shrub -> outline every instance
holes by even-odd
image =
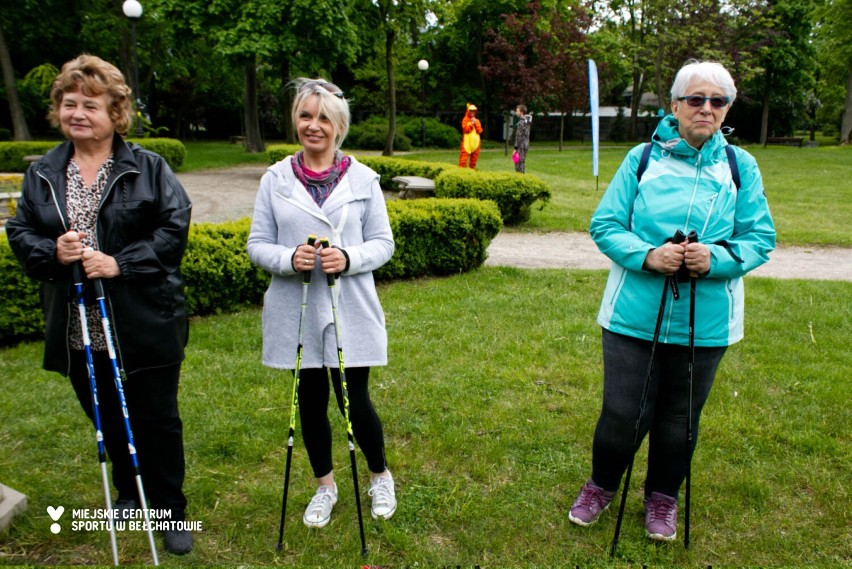
[[[137,143],[144,148],[158,154],[164,158],[173,171],[177,171],[183,163],[186,155],[186,148],[182,142],[178,140],[169,138],[144,138],[140,139],[134,138],[130,138],[126,140],[130,143]]]
[[[9,345],[15,342],[43,337],[44,331],[44,322],[40,299],[40,287],[38,283],[25,275],[12,251],[4,232],[0,238],[0,288],[2,292],[0,304],[0,345]]]
[[[388,157],[357,156],[358,161],[368,166],[379,174],[381,187],[385,190],[392,191],[397,189],[392,179],[397,176],[418,176],[433,179],[445,170],[458,168],[446,164],[425,162]]]
[[[0,171],[7,172],[25,172],[30,163],[23,160],[25,156],[34,155],[43,155],[58,144],[56,141],[16,141],[14,142],[0,142]]]
[[[36,142],[28,141],[26,142],[0,142],[0,171],[7,172],[25,172],[30,163],[23,161],[24,156],[45,154],[57,145],[58,141],[42,141]],[[186,149],[181,141],[167,138],[145,138],[143,139],[128,139],[128,142],[138,142],[141,146],[162,156],[173,170],[177,171],[185,159]]]
[[[294,155],[297,151],[301,149],[300,145],[279,144],[275,145],[271,145],[267,147],[267,153],[269,164],[274,164],[282,160],[288,156]]]
[[[372,118],[358,124],[351,125],[348,135],[345,141],[346,148],[353,148],[369,150],[383,150],[386,142],[388,131],[387,119],[382,117],[370,117]],[[411,149],[412,145],[412,140],[397,126],[394,139],[394,149],[400,151],[407,151]]]
[[[504,224],[515,225],[529,220],[532,204],[537,201],[542,202],[542,208],[552,196],[547,184],[536,176],[507,173],[487,173],[468,169],[448,168],[435,178],[435,193],[437,197],[460,198],[464,197],[491,200],[497,204]]]
[[[12,136],[12,131],[6,128],[0,128],[0,141],[6,141],[11,140]]]
[[[395,243],[395,253],[389,262],[374,273],[377,279],[388,279],[429,275],[445,275],[468,271],[482,265],[487,257],[487,246],[501,229],[500,214],[493,202],[470,199],[427,199],[423,200],[397,200],[388,202],[387,206]]]
[[[388,210],[396,248],[393,258],[376,272],[376,279],[452,274],[476,268],[484,262],[488,245],[501,228],[500,213],[492,202],[469,199],[431,199],[388,202]],[[187,310],[191,316],[233,311],[242,307],[261,303],[271,276],[251,263],[246,252],[246,244],[251,223],[249,218],[216,224],[209,223],[192,224],[188,244],[181,268],[186,284]],[[24,275],[4,235],[0,239],[0,289],[3,293],[0,303],[0,345],[8,345],[26,339],[37,339],[43,336],[43,321],[38,284]]]
[[[441,148],[459,148],[461,141],[461,130],[447,125],[434,118],[426,118],[425,121],[419,117],[409,116],[397,117],[397,128],[403,132],[406,136],[412,140],[415,147],[421,147],[423,136],[423,127],[425,122],[425,137],[426,147]]]
[[[192,224],[188,244],[181,268],[186,284],[187,308],[189,314],[196,315],[230,312],[242,307],[260,303],[270,280],[269,275],[251,263],[246,250],[246,245],[251,223],[250,217],[235,221],[216,224],[210,223]]]

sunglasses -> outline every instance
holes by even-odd
[[[323,88],[324,90],[338,98],[342,99],[344,98],[344,94],[340,88],[334,84],[326,81],[311,80],[303,84],[301,88],[302,91],[311,91],[315,90],[319,87]]]
[[[719,96],[707,97],[696,95],[686,96],[677,98],[678,101],[686,101],[690,107],[699,108],[703,107],[706,101],[710,101],[711,107],[719,109],[723,108],[728,105],[730,100],[729,97],[723,97]]]

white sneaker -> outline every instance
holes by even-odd
[[[382,476],[375,479],[371,482],[371,486],[367,494],[372,497],[371,512],[373,519],[390,519],[394,514],[397,507],[397,502],[395,496],[394,482],[389,470],[386,477]]]
[[[317,490],[306,509],[303,519],[304,524],[309,527],[316,528],[323,528],[329,523],[333,507],[336,503],[338,498],[337,487],[335,483],[334,486],[320,486]]]

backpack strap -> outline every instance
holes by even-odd
[[[725,149],[729,166],[731,171],[732,179],[738,191],[741,186],[740,175],[735,153],[732,145],[726,145]],[[636,173],[637,178],[637,182],[641,181],[641,178],[648,165],[653,144],[649,142],[645,144]]]
[[[643,174],[647,167],[649,161],[652,148],[652,142],[646,143],[641,156],[636,175],[637,177],[637,183],[640,181]]]
[[[733,147],[734,146],[726,145],[725,148],[729,165],[731,171],[732,179],[738,191],[740,189],[741,185],[739,170],[738,165]]]

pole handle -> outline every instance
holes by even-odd
[[[312,271],[305,271],[303,274],[303,284],[309,284],[311,280]],[[317,236],[313,234],[309,234],[307,238],[306,243],[312,246],[316,243]]]
[[[326,277],[328,286],[330,287],[334,286],[335,282],[335,278],[333,274],[327,272]],[[328,237],[321,237],[320,242],[323,248],[330,248],[330,241]]]

